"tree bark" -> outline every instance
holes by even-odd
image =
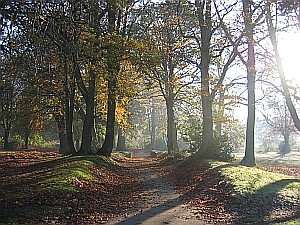
[[[174,119],[174,100],[172,95],[173,94],[169,95],[167,101],[166,99],[167,109],[167,139],[168,155],[172,155],[177,152],[179,151],[179,150],[177,142],[177,132],[176,125]]]
[[[3,119],[4,129],[4,149],[8,149],[9,147],[9,141],[8,139],[10,135],[11,126],[11,122],[6,119]]]
[[[120,126],[118,129],[118,135],[117,150],[119,151],[128,149],[126,147],[126,142],[123,130]]]
[[[59,154],[67,155],[67,145],[66,136],[65,121],[63,116],[59,115],[55,115],[55,118],[59,132],[59,142],[60,140]]]
[[[26,129],[25,132],[24,143],[25,141],[24,146],[24,148],[27,149],[29,148],[29,143],[30,129]]]
[[[113,149],[114,135],[115,118],[116,104],[116,90],[117,86],[116,75],[119,71],[118,60],[113,57],[117,57],[110,52],[114,46],[110,45],[109,53],[107,61],[108,69],[108,105],[107,116],[106,133],[104,143],[102,147],[98,150],[98,154],[108,157],[110,157]],[[117,4],[116,0],[108,1],[108,30],[110,34],[113,34],[116,30],[115,26],[116,16]]]
[[[283,149],[279,149],[281,150],[281,154],[286,154],[290,152],[289,138],[289,134],[290,133],[286,132],[284,134],[284,144]]]
[[[87,96],[85,101],[86,105],[86,112],[83,126],[82,135],[82,140],[80,149],[78,152],[79,155],[89,155],[93,154],[92,147],[92,134],[94,127],[94,100],[95,90],[96,76],[92,68],[90,68],[89,74],[90,80],[89,78],[88,96]]]
[[[116,82],[115,78],[112,79],[114,80],[109,80],[108,83],[108,91],[109,89],[108,97],[108,107],[107,116],[106,131],[104,143],[100,150],[97,152],[101,155],[108,157],[110,157],[113,149],[114,135],[115,116],[116,104],[115,96]]]
[[[64,136],[65,136],[63,141],[65,141],[66,146],[64,146],[64,155],[68,155],[76,153],[75,152],[75,150],[73,138],[73,127],[74,107],[74,98],[75,92],[74,83],[74,76],[72,76],[71,81],[70,83],[69,78],[69,73],[67,63],[67,58],[65,53],[64,56],[64,77],[65,81],[64,86],[65,104],[65,120],[64,122],[63,118],[59,118],[59,121],[60,125],[63,121],[65,124],[63,128],[61,124],[60,131],[63,129],[65,132]],[[75,72],[74,70],[73,73]],[[58,134],[61,135],[63,134]]]
[[[212,108],[212,96],[210,92],[210,84],[209,67],[211,58],[210,53],[210,44],[212,32],[211,9],[211,1],[207,1],[206,3],[199,1],[197,7],[197,13],[200,25],[201,35],[201,90],[202,112],[203,125],[202,132],[202,147],[206,148],[210,143],[213,139],[213,129]]]
[[[156,109],[154,103],[154,99],[152,99],[152,105],[151,110],[152,108],[151,115],[151,146],[154,151],[156,148]]]
[[[71,87],[71,92],[70,94],[66,83],[65,94],[65,105],[66,123],[66,150],[67,150],[65,154],[67,155],[74,154],[75,152],[75,150],[73,138],[73,125],[74,107],[74,93],[75,91],[73,87]]]
[[[254,45],[255,45],[253,37],[254,23],[252,22],[251,1],[249,0],[243,0],[243,8],[245,24],[245,29],[248,47],[247,73],[247,77],[248,99],[248,115],[247,119],[246,138],[246,145],[244,158],[242,159],[241,164],[247,166],[255,166],[254,145],[254,138],[255,116],[255,78],[256,74],[255,63],[255,56]]]

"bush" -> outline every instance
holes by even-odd
[[[285,154],[290,153],[291,149],[289,143],[285,144],[285,141],[281,141],[278,148],[280,152],[280,154]]]
[[[197,149],[194,149],[195,151],[197,150],[197,154],[198,154],[203,158],[207,159],[211,159],[225,161],[232,161],[234,158],[233,154],[234,148],[227,134],[222,134],[222,135],[215,133],[215,134],[212,140],[207,143],[210,143],[206,146],[202,146],[202,142],[198,142]]]

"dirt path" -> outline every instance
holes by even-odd
[[[161,177],[158,163],[155,160],[146,158],[133,158],[129,163],[128,168],[135,169],[139,177],[144,181],[145,185],[144,190],[139,190],[143,200],[143,203],[139,211],[125,216],[113,219],[105,223],[108,225],[118,224],[123,225],[133,225],[140,224],[145,225],[176,224],[204,224],[204,222],[192,218],[190,211],[187,208],[184,202],[180,197],[180,196],[175,190],[175,188],[171,182]]]

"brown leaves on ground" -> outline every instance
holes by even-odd
[[[167,177],[175,183],[182,198],[187,201],[192,212],[193,217],[211,224],[260,224],[263,222],[255,223],[255,221],[260,221],[267,220],[275,222],[284,219],[292,219],[300,216],[299,203],[299,196],[292,196],[298,199],[298,203],[292,202],[287,202],[275,193],[265,196],[260,194],[249,196],[239,196],[235,195],[233,186],[224,181],[227,180],[219,173],[218,169],[213,169],[205,162],[200,160],[197,162],[187,163],[174,160],[164,162],[165,173],[161,176]],[[259,166],[271,171],[281,173],[297,177],[299,177],[299,167],[295,166],[289,166],[279,165],[275,166],[263,165]]]
[[[0,153],[0,223],[15,223],[78,224],[101,224],[115,216],[126,216],[131,212],[139,211],[150,198],[146,193],[151,194],[151,185],[144,183],[143,178],[156,172],[161,178],[171,181],[176,187],[176,191],[180,194],[182,201],[186,202],[191,211],[191,217],[210,223],[219,224],[227,224],[245,217],[258,217],[263,218],[267,213],[277,208],[286,210],[290,208],[275,197],[270,199],[236,198],[232,196],[234,189],[224,181],[224,179],[216,169],[212,169],[209,165],[202,161],[189,163],[180,159],[157,160],[147,159],[129,159],[122,157],[117,158],[118,163],[108,163],[104,165],[90,164],[85,167],[95,179],[91,180],[72,177],[68,177],[65,182],[72,186],[75,190],[56,190],[52,188],[41,179],[54,179],[62,173],[63,165],[73,166],[74,160],[81,160],[76,158],[62,158],[59,154],[48,152],[19,152],[15,153]],[[267,169],[299,177],[299,167],[273,166],[261,165]]]
[[[75,187],[75,191],[64,191],[48,188],[40,179],[49,176],[51,170],[59,170],[63,163],[72,163],[65,159],[61,159],[59,155],[54,153],[30,152],[19,152],[17,153],[5,153],[0,155],[0,169],[1,173],[0,178],[0,223],[12,223],[10,222],[37,224],[40,223],[64,224],[101,223],[116,215],[125,215],[129,212],[139,209],[140,200],[139,189],[143,186],[143,182],[137,177],[135,173],[128,168],[112,164],[108,164],[106,169],[100,166],[88,166],[88,169],[98,180],[91,182],[84,179],[77,179],[71,178],[66,181]],[[61,174],[53,174],[53,179]],[[58,160],[66,160],[62,162]]]
[[[172,161],[167,163],[163,166],[166,168],[164,176],[168,177],[173,180],[178,189],[180,195],[187,203],[192,212],[192,217],[201,220],[203,220],[207,223],[227,224],[236,217],[236,213],[231,213],[226,209],[231,203],[231,199],[230,195],[232,188],[224,184],[223,178],[206,164],[203,162],[199,161],[199,163],[186,164]]]
[[[300,179],[300,166],[284,165],[276,165],[260,164],[259,166],[268,170],[268,171],[280,173],[295,177]]]

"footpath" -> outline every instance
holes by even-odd
[[[114,218],[104,224],[111,225],[115,224],[120,225],[156,225],[171,224],[176,225],[187,224],[192,225],[194,224],[201,225],[205,223],[203,221],[192,218],[190,210],[187,207],[185,203],[180,197],[171,181],[165,179],[159,175],[160,173],[159,168],[157,163],[153,162],[153,159],[149,158],[151,154],[146,150],[139,150],[135,152],[134,157],[130,162],[129,168],[135,168],[140,179],[142,179],[145,184],[145,190],[141,190],[140,194],[144,200],[139,211],[122,217]]]

